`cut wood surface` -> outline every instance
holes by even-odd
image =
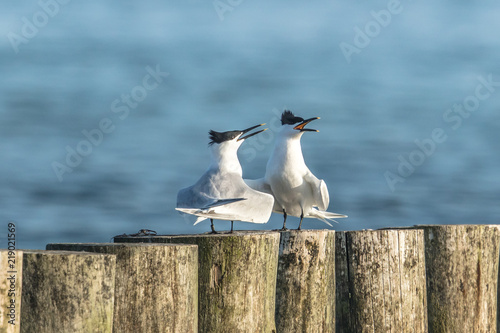
[[[280,236],[278,232],[237,232],[231,234],[211,234],[167,236],[115,237],[115,242],[183,243],[198,245],[199,253],[199,332],[229,333],[240,332],[275,332],[275,300],[277,267]]]
[[[65,243],[47,245],[47,249],[96,252],[116,255],[116,279],[115,286],[114,333],[159,332],[198,332],[198,254],[197,247],[193,245],[165,244],[134,244],[98,243],[82,244]]]
[[[159,236],[143,233],[115,237],[115,243],[63,244],[49,244],[46,250],[15,250],[15,267],[7,250],[0,251],[0,315],[0,332],[100,332],[126,333],[131,332],[270,332],[313,332],[448,333],[463,332],[496,333],[498,324],[500,225],[425,225],[405,228],[352,231],[308,230],[279,232],[275,231],[238,231],[234,233]],[[16,325],[7,324],[12,311],[9,306],[16,303]]]
[[[101,333],[112,332],[115,268],[115,256],[104,254],[85,253],[62,251],[23,250],[23,269],[21,319],[20,332],[31,333],[79,332],[90,332]]]
[[[446,225],[434,226],[416,226],[425,230],[425,245],[427,280],[429,327],[430,333],[456,332],[495,333],[497,329],[497,293],[499,249],[499,233],[498,226],[474,225]]]
[[[406,230],[372,230],[336,232],[336,317],[337,333],[344,332],[378,332],[382,333],[421,332],[427,332],[427,316],[424,247],[423,230]]]
[[[276,303],[276,320],[277,332],[335,332],[335,231],[329,230],[289,230],[281,233],[278,269]]]

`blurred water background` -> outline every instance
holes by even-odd
[[[17,223],[17,248],[43,248],[47,242],[108,242],[113,235],[136,232],[144,227],[164,234],[209,232],[209,221],[192,227],[174,209],[178,189],[193,184],[208,166],[208,130],[234,130],[265,122],[271,130],[246,142],[239,151],[245,178],[262,177],[282,111],[286,108],[303,117],[322,117],[310,125],[321,132],[304,134],[302,144],[307,166],[328,184],[331,198],[330,211],[350,215],[333,227],[338,230],[407,226],[416,224],[499,223],[500,211],[500,111],[500,3],[496,1],[471,2],[461,1],[239,1],[156,0],[141,2],[124,0],[95,1],[4,1],[0,6],[0,197],[1,244],[6,244],[8,221]],[[281,226],[282,216],[277,215],[266,225],[235,223],[238,229],[273,229]],[[305,220],[305,228],[325,228],[321,221]],[[230,222],[216,222],[216,229],[228,229]],[[296,228],[299,219],[290,217],[288,226]],[[94,135],[92,143],[85,134]]]

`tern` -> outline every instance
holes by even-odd
[[[326,183],[314,176],[305,163],[301,148],[300,139],[305,132],[319,132],[305,127],[309,122],[321,118],[315,117],[304,120],[303,118],[295,116],[291,111],[285,110],[282,114],[281,120],[282,126],[277,134],[274,149],[268,161],[264,178],[253,180],[244,179],[248,185],[256,190],[272,194],[275,200],[273,211],[285,215],[282,230],[286,230],[286,221],[288,215],[300,217],[299,230],[301,229],[303,218],[318,218],[330,226],[333,219],[347,217],[346,215],[333,213],[326,211],[329,205],[329,195]]]
[[[193,225],[210,218],[212,233],[216,233],[214,228],[213,219],[226,220],[231,220],[231,233],[233,229],[233,221],[241,221],[257,223],[265,223],[269,220],[275,200],[272,195],[254,190],[245,183],[242,177],[242,169],[237,156],[237,152],[243,141],[267,129],[263,129],[243,136],[250,131],[266,124],[260,124],[244,130],[238,130],[223,132],[209,131],[210,141],[211,163],[208,169],[194,185],[183,189],[178,192],[176,209],[182,213],[194,215],[198,217]]]

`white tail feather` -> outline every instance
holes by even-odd
[[[304,217],[312,218],[316,218],[322,221],[328,225],[331,226],[333,225],[328,221],[339,223],[333,219],[340,218],[347,218],[347,215],[340,214],[328,212],[326,211],[321,211],[316,208],[312,208],[314,209],[306,216]]]

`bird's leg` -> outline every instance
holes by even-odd
[[[299,226],[297,230],[301,230],[301,226],[303,219],[304,216],[303,211],[301,213]]]
[[[285,231],[289,229],[286,228],[286,224],[287,214],[285,210],[286,209],[283,209],[284,219],[283,227],[282,227],[281,231]]]
[[[218,234],[217,233],[214,228],[213,219],[210,219],[211,223],[211,228],[212,232],[210,233],[214,234]]]
[[[231,221],[231,228],[230,233],[233,233],[233,225],[234,221]]]

